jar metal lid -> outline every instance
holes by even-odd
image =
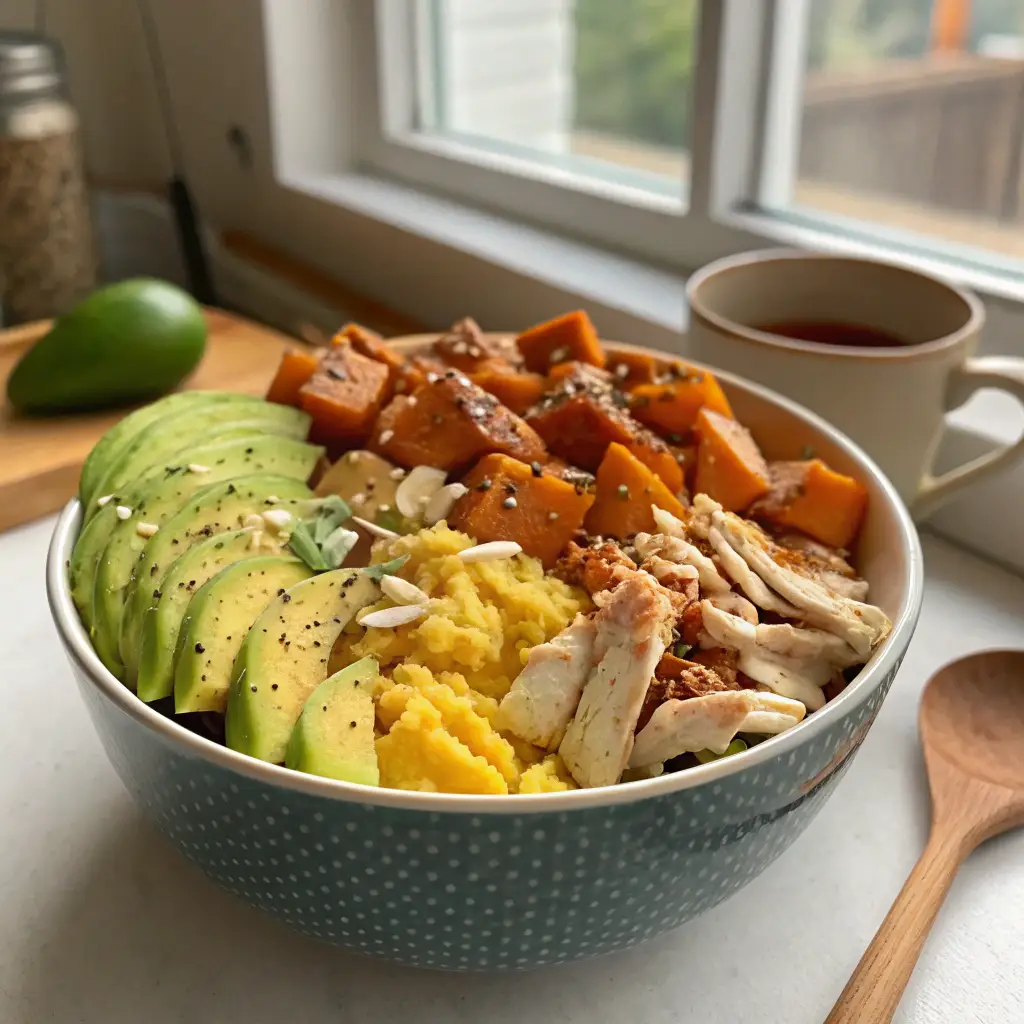
[[[0,103],[57,95],[63,91],[65,75],[65,64],[62,50],[57,42],[41,35],[25,32],[1,31],[0,36]]]

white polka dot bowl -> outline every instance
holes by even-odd
[[[862,452],[821,420],[763,389],[720,374],[738,418],[749,425],[770,458],[796,458],[806,446],[869,486],[870,509],[856,557],[873,595],[894,621],[892,634],[843,693],[799,726],[736,756],[659,778],[597,790],[527,796],[477,797],[381,790],[307,776],[233,752],[142,703],[103,667],[74,611],[65,569],[80,524],[80,508],[72,501],[58,519],[48,559],[47,583],[53,618],[92,719],[113,766],[138,804],[175,845],[216,883],[307,935],[368,955],[416,966],[452,970],[533,968],[620,950],[675,927],[737,892],[785,850],[810,823],[848,767],[893,681],[917,621],[922,589],[922,559],[915,528],[888,482]]]

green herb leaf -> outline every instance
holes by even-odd
[[[401,556],[386,562],[369,566],[364,571],[374,580],[379,582],[385,575],[392,575],[398,572],[408,559],[408,556]]]
[[[695,753],[695,757],[703,764],[740,753],[748,749],[748,745],[743,739],[735,738],[730,743],[727,748],[722,754],[718,754],[708,748]]]
[[[691,651],[693,646],[684,642],[680,642],[675,645],[673,652],[676,657],[682,659]]]
[[[311,516],[300,521],[293,528],[288,544],[292,551],[315,572],[322,572],[339,567],[355,542],[343,550],[342,536],[353,531],[339,531],[341,523],[350,518],[352,509],[338,495],[329,495],[317,503]],[[337,534],[328,552],[324,550],[325,545]]]
[[[301,522],[293,530],[289,539],[289,547],[313,572],[322,572],[327,570],[327,564],[318,546],[313,539],[307,523]]]

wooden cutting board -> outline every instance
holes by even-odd
[[[0,409],[0,532],[56,511],[75,493],[83,460],[101,435],[129,410],[49,417],[19,417],[5,403]],[[303,344],[275,331],[222,311],[212,310],[207,313],[209,333],[206,353],[200,366],[183,387],[187,389],[221,389],[256,395],[264,394],[285,347]],[[23,352],[47,330],[48,323],[38,323],[0,331],[0,402],[4,401],[7,377]]]

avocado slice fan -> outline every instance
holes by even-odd
[[[185,174],[181,137],[175,119],[167,75],[160,48],[157,27],[147,0],[137,0],[139,15],[153,73],[173,173],[167,184],[167,195],[175,225],[190,292],[198,302],[209,305],[216,304],[215,294],[207,258],[203,244],[196,209]]]

